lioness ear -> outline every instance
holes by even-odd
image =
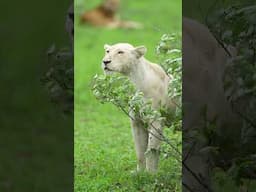
[[[104,47],[105,50],[110,48],[111,46],[107,44],[105,44]]]
[[[142,57],[144,54],[145,56],[145,54],[147,50],[145,46],[138,46],[137,48],[136,46],[134,50],[138,58]]]

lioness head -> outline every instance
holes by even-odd
[[[113,13],[117,11],[119,7],[120,3],[120,0],[106,0],[103,2],[103,6],[106,11],[113,12]]]
[[[117,43],[119,44],[109,45],[105,44],[104,47],[105,51],[105,55],[102,61],[102,67],[105,72],[105,73],[114,72],[118,72],[123,74],[127,74],[131,72],[131,68],[132,70],[138,62],[139,59],[146,53],[146,49],[145,46],[141,46],[135,47],[127,43]]]

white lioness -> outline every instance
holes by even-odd
[[[131,81],[135,84],[136,88],[144,93],[144,97],[152,99],[152,104],[155,109],[161,106],[165,106],[169,104],[168,93],[168,86],[170,78],[160,66],[151,62],[144,58],[144,54],[146,53],[146,48],[143,46],[135,47],[127,43],[119,43],[114,45],[106,45],[104,46],[106,53],[103,59],[102,63],[102,67],[106,73],[111,72],[118,72],[129,77]],[[131,123],[135,145],[136,152],[138,163],[137,170],[143,170],[145,167],[147,171],[152,172],[157,171],[159,155],[160,140],[157,138],[161,137],[162,127],[161,122],[153,122],[153,126],[151,126],[147,131],[142,125],[140,119],[133,114],[130,114],[132,118],[131,119]]]

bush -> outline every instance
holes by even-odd
[[[227,175],[232,177],[233,181],[239,184],[241,183],[243,178],[252,179],[256,179],[256,160],[255,156],[256,146],[255,138],[256,134],[256,74],[256,13],[256,6],[250,6],[246,7],[242,6],[231,6],[224,9],[217,11],[213,15],[208,17],[207,24],[218,41],[223,47],[229,55],[233,55],[228,50],[227,45],[233,45],[236,49],[235,54],[226,69],[223,78],[225,93],[227,98],[231,104],[234,112],[240,116],[242,122],[241,133],[240,137],[236,138],[236,143],[232,143],[233,146],[239,145],[235,149],[235,153],[232,151],[223,151],[227,154],[235,154],[225,164],[230,166],[221,167],[225,171]],[[219,140],[218,136],[214,139]]]

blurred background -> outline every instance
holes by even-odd
[[[164,33],[181,33],[181,0],[172,1],[166,0],[157,1],[153,0],[142,0],[138,1],[120,0],[120,8],[117,13],[120,19],[124,20],[135,21],[143,25],[142,29],[127,29],[119,28],[111,29],[104,27],[96,27],[80,23],[80,18],[82,14],[93,9],[101,4],[102,0],[75,0],[75,38],[74,42],[75,76],[75,135],[74,139],[75,161],[75,191],[153,191],[157,188],[176,191],[175,187],[180,184],[181,178],[175,180],[174,175],[176,162],[169,162],[173,160],[161,160],[160,171],[158,177],[151,177],[143,175],[130,174],[136,167],[136,159],[129,121],[128,117],[115,107],[109,104],[100,104],[94,97],[90,88],[91,81],[95,74],[102,74],[101,65],[101,61],[104,54],[103,46],[105,43],[112,44],[120,42],[127,42],[134,45],[145,45],[147,48],[146,58],[153,62],[160,62],[156,54],[156,47]]]
[[[59,47],[68,46],[69,42],[68,35],[65,30],[65,24],[67,11],[70,4],[70,0],[65,0],[61,3],[48,0],[35,2],[30,0],[25,2],[17,1],[1,1],[0,34],[1,49],[0,50],[0,85],[1,89],[0,94],[0,151],[1,155],[0,160],[0,191],[10,192],[23,191],[27,192],[30,191],[71,191],[73,187],[73,116],[64,116],[62,112],[51,102],[48,94],[40,80],[44,72],[48,70],[46,53],[49,47],[53,44]]]

